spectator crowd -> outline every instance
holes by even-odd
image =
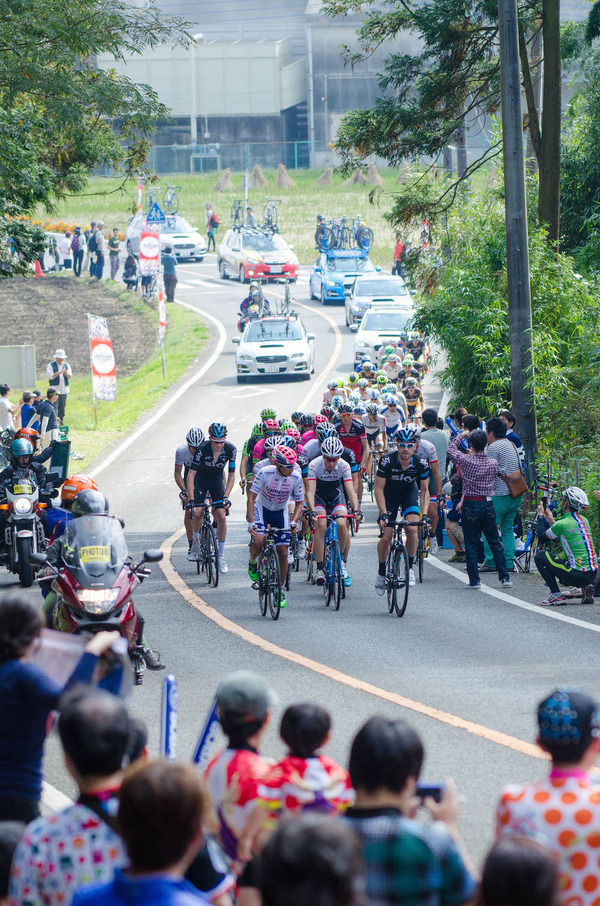
[[[217,687],[217,713],[226,742],[201,773],[193,764],[148,757],[146,727],[118,698],[92,684],[98,661],[113,644],[115,633],[101,632],[90,641],[65,686],[56,685],[33,661],[40,643],[41,619],[38,609],[18,592],[0,598],[0,902],[16,906],[130,906],[134,904],[242,906],[374,906],[477,903],[482,906],[596,906],[600,887],[600,788],[590,774],[600,749],[600,705],[581,690],[556,688],[537,707],[537,743],[550,758],[547,775],[532,783],[514,783],[499,792],[495,813],[495,841],[480,870],[473,863],[459,831],[458,796],[451,778],[439,785],[419,785],[426,750],[422,738],[405,719],[373,716],[359,728],[351,743],[346,767],[325,754],[332,728],[331,714],[318,703],[298,701],[280,715],[279,730],[286,754],[275,764],[261,752],[267,730],[276,713],[276,698],[264,677],[241,670],[226,677]],[[40,816],[45,735],[54,713],[65,765],[77,788],[77,800],[60,811]]]

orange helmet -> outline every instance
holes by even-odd
[[[61,499],[62,503],[68,502],[72,503],[75,497],[80,491],[88,489],[98,490],[96,482],[87,476],[82,474],[76,474],[67,479],[62,487],[61,494]]]
[[[32,444],[35,451],[38,442],[40,438],[39,432],[31,428],[26,427],[18,430],[15,435],[15,439],[25,439],[29,440]]]

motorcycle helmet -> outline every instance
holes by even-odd
[[[14,467],[22,467],[30,465],[34,452],[34,448],[31,442],[25,438],[21,438],[19,439],[14,439],[10,446],[11,459]]]
[[[109,511],[109,505],[107,499],[100,491],[89,488],[78,492],[73,501],[71,512],[75,518],[92,514],[107,515]]]
[[[209,427],[208,432],[211,439],[221,440],[225,440],[227,436],[227,429],[225,425],[219,422],[213,422]]]
[[[29,440],[33,447],[35,452],[37,448],[37,444],[40,439],[39,433],[35,429],[26,427],[18,430],[15,435],[14,439],[24,439]]]
[[[61,494],[61,504],[63,508],[70,509],[75,498],[78,493],[85,490],[93,490],[97,491],[98,487],[95,481],[89,477],[83,474],[76,474],[66,479],[62,487]]]
[[[200,428],[196,427],[191,427],[187,433],[186,438],[186,442],[189,446],[196,447],[200,446],[204,441],[204,433]]]

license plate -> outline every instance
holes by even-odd
[[[279,373],[280,367],[279,365],[275,364],[270,364],[272,365],[267,364],[266,366],[265,364],[265,373]]]
[[[283,270],[282,266],[271,266],[269,271],[273,274],[281,274]]]
[[[13,492],[15,495],[20,494],[24,494],[28,495],[32,494],[33,490],[31,484],[15,484],[13,488]]]

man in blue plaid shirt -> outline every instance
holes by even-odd
[[[477,888],[473,870],[459,835],[457,800],[453,785],[446,784],[440,803],[429,797],[422,802],[417,795],[417,783],[424,755],[423,745],[417,733],[405,721],[373,716],[359,731],[352,744],[349,767],[350,778],[356,793],[356,804],[347,810],[344,820],[349,823],[362,841],[366,876],[366,896],[370,906],[456,906],[472,899]],[[433,821],[426,823],[414,818],[422,804],[431,814]]]

